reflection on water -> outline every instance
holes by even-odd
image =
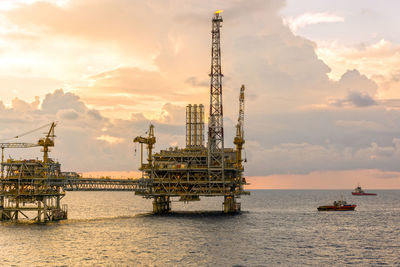
[[[221,214],[223,198],[205,198],[201,201],[187,204],[180,202],[172,202],[173,213],[165,215],[154,215],[150,213],[152,206],[151,201],[140,198],[129,192],[69,192],[64,200],[69,206],[69,220],[45,225],[35,225],[28,223],[1,223],[0,228],[0,265],[35,265],[39,266],[56,265],[74,265],[78,266],[111,265],[208,266],[212,265],[225,266],[240,265],[244,266],[287,265],[342,265],[346,264],[367,265],[400,265],[400,191],[378,191],[377,197],[363,197],[351,196],[350,191],[274,191],[253,191],[251,196],[242,197],[241,201],[244,212],[240,215],[232,216]],[[358,205],[356,212],[316,212],[319,205],[328,204],[342,196],[346,196],[347,201]]]

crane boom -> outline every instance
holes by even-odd
[[[1,151],[2,149],[1,162],[1,178],[5,177],[4,176],[4,165],[3,167],[4,159],[4,149],[7,148],[24,148],[37,147],[38,145],[39,144],[29,143],[0,143]]]
[[[239,102],[239,111],[238,122],[236,126],[236,135],[234,139],[234,143],[236,146],[236,155],[237,153],[236,159],[236,163],[238,168],[242,168],[242,161],[241,152],[243,148],[243,146],[245,142],[244,135],[244,105],[245,97],[244,95],[245,87],[243,84],[240,89]]]
[[[38,144],[32,143],[0,143],[0,146],[2,149],[7,148],[28,148],[40,146]]]
[[[245,87],[246,86],[242,85],[240,90],[239,103],[239,112],[238,123],[240,132],[239,136],[241,136],[244,140],[244,102],[245,98],[244,95]]]
[[[14,139],[17,139],[30,134],[39,130],[52,124],[53,123],[50,123],[46,124],[34,129],[27,132],[25,132],[21,134],[19,134],[10,138],[2,139],[0,140],[2,141],[6,141]]]

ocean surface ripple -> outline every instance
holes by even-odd
[[[27,223],[0,223],[0,266],[197,266],[341,266],[345,265],[368,266],[400,266],[400,190],[375,190],[379,196],[352,196],[350,191],[340,190],[253,190],[250,195],[241,198],[243,212],[239,215],[225,215],[221,213],[223,198],[204,198],[199,202],[189,203],[173,202],[171,214],[159,216],[150,214],[152,207],[151,201],[143,199],[128,192],[68,192],[63,202],[69,206],[69,219],[63,222],[38,225]],[[348,203],[354,203],[358,205],[355,212],[317,212],[317,206],[328,204],[343,197]]]

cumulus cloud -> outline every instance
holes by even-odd
[[[17,98],[15,98],[12,100],[12,104],[11,104],[13,109],[25,111],[31,111],[37,108],[39,105],[40,104],[39,97],[35,97],[35,101],[28,103]]]
[[[333,98],[328,101],[330,105],[338,107],[346,107],[350,106],[359,107],[367,107],[377,105],[377,101],[372,97],[376,94],[378,86],[374,81],[361,74],[358,70],[349,70],[345,73],[344,73],[339,81],[334,83],[334,89],[336,95],[347,95],[340,98]]]
[[[53,152],[68,169],[83,171],[110,170],[131,170],[137,167],[133,157],[132,137],[145,133],[151,119],[156,125],[156,150],[173,145],[184,145],[184,108],[187,103],[209,104],[208,78],[210,59],[210,17],[214,9],[225,9],[222,36],[222,59],[224,78],[225,147],[231,147],[238,107],[238,94],[241,83],[246,85],[246,148],[249,162],[246,168],[249,175],[263,175],[273,173],[305,173],[310,171],[376,167],[397,170],[398,147],[394,142],[400,135],[397,110],[388,111],[382,106],[377,105],[377,85],[373,80],[354,68],[347,68],[334,80],[330,80],[331,67],[316,54],[317,45],[311,41],[295,35],[278,14],[286,2],[273,0],[265,1],[193,2],[183,5],[181,1],[147,1],[91,0],[83,1],[73,0],[66,7],[40,2],[30,5],[25,5],[3,13],[10,23],[39,37],[30,41],[29,51],[22,49],[27,44],[22,40],[18,41],[15,49],[29,54],[31,63],[42,57],[55,59],[41,66],[40,78],[55,75],[61,84],[52,88],[59,88],[67,84],[64,90],[57,90],[46,95],[40,105],[17,101],[14,109],[0,105],[0,137],[14,136],[22,131],[52,120],[60,121],[57,131],[57,145]],[[341,21],[339,16],[323,13],[296,18],[293,22],[297,28],[315,23]],[[67,78],[58,73],[54,74],[54,65],[59,66]],[[48,50],[42,54],[31,56],[43,46]],[[336,101],[347,108],[332,107],[329,103]],[[54,60],[62,56],[62,64]],[[37,68],[31,67],[33,74],[37,74]]]
[[[357,69],[365,75],[375,81],[378,86],[378,90],[377,94],[381,99],[398,98],[400,97],[399,91],[400,83],[396,77],[400,70],[398,64],[400,57],[400,48],[399,46],[384,39],[382,39],[374,43],[367,44],[363,43],[352,45],[346,45],[338,41],[320,44],[317,50],[319,57],[323,59],[328,65],[332,67],[332,72],[328,74],[332,79],[336,80],[340,79],[341,75],[349,69]]]
[[[378,88],[375,82],[367,77],[367,76],[361,74],[358,70],[354,69],[353,70],[349,70],[344,73],[341,78],[338,82],[338,86],[341,90],[352,91],[362,91],[366,92],[370,94],[375,94]]]
[[[42,109],[44,112],[51,113],[55,113],[59,110],[67,109],[71,109],[75,111],[80,113],[86,110],[86,108],[85,104],[81,101],[80,101],[79,97],[71,93],[64,93],[63,89],[59,89],[51,93],[47,94],[42,104]]]
[[[41,105],[32,105],[18,99],[18,104],[12,107],[0,106],[0,139],[7,139],[43,125],[52,121],[57,121],[56,134],[56,146],[52,149],[51,157],[59,160],[63,165],[63,170],[86,171],[113,171],[136,170],[139,162],[137,157],[134,157],[134,145],[132,141],[135,136],[144,134],[149,125],[149,121],[143,116],[136,116],[136,120],[111,120],[101,115],[97,110],[88,108],[76,95],[64,92],[60,89],[46,95]],[[152,121],[156,125],[157,141],[156,147],[167,148],[171,142],[171,138],[183,143],[184,128],[180,129],[160,121]],[[31,157],[35,158],[42,156],[38,149],[6,151],[8,155],[14,158],[23,157]],[[19,140],[15,139],[7,140],[11,142],[23,141],[35,143],[43,134],[43,129],[26,136]],[[175,108],[168,105],[164,108],[173,115]],[[40,100],[36,99],[34,103]]]

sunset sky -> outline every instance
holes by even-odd
[[[211,18],[214,11],[223,9],[222,46],[225,147],[231,147],[238,113],[238,97],[240,85],[246,84],[245,132],[247,165],[245,173],[252,185],[247,188],[354,188],[359,181],[364,188],[400,189],[400,33],[398,13],[400,2],[396,0],[312,0],[156,1],[116,0],[0,0],[0,142],[34,142],[43,134],[43,130],[19,139],[8,139],[52,121],[58,121],[56,144],[51,155],[62,163],[63,170],[94,174],[138,175],[139,153],[134,153],[133,137],[144,134],[150,122],[154,122],[157,139],[156,150],[178,145],[185,146],[185,104],[209,104],[209,79],[211,40]],[[23,151],[6,151],[14,158],[40,156],[38,147]]]

